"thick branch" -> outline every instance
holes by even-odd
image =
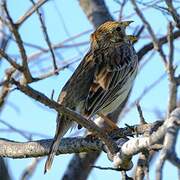
[[[121,148],[120,147],[120,151],[114,158],[120,159],[117,161],[114,160],[116,167],[124,167],[125,161],[134,155],[146,149],[153,148],[153,145],[159,142],[165,136],[166,138],[164,142],[166,147],[170,147],[170,151],[172,146],[174,151],[174,146],[173,142],[167,144],[168,135],[171,140],[176,138],[180,124],[180,108],[177,108],[172,112],[170,116],[163,124],[159,129],[154,132],[148,137],[142,137],[134,138],[129,140],[123,144],[124,139],[120,138],[117,142]],[[1,149],[0,150],[0,156],[3,157],[19,158],[36,157],[47,155],[53,139],[47,140],[32,141],[25,143],[20,143],[3,139],[1,139],[0,142]],[[57,154],[68,153],[74,153],[94,151],[94,150],[99,151],[104,149],[103,143],[98,139],[92,141],[92,139],[88,137],[84,138],[64,138],[61,142]],[[172,134],[167,130],[172,127],[175,133]],[[175,164],[174,160],[169,155],[169,159]],[[178,156],[175,161],[179,162]],[[151,128],[149,132],[153,131]],[[173,135],[173,139],[172,136]]]
[[[126,154],[127,155],[132,155],[139,152],[144,148],[150,147],[154,144],[160,141],[164,136],[167,132],[167,129],[171,126],[175,126],[179,127],[180,123],[180,108],[176,108],[170,115],[170,116],[158,130],[148,137],[144,137],[134,138],[130,140],[126,143],[123,145],[122,149],[122,153]],[[134,148],[133,146],[134,144]]]
[[[11,179],[10,175],[6,166],[7,166],[3,158],[0,157],[0,176],[2,180],[11,180]]]
[[[4,157],[15,158],[19,158],[36,157],[48,155],[50,147],[52,143],[53,139],[46,139],[34,141],[22,142],[13,141],[5,139],[0,139],[0,156]],[[57,155],[61,154],[74,153],[87,152],[96,151],[100,151],[104,149],[104,145],[101,140],[97,138],[92,141],[92,139],[87,136],[88,137],[85,137],[63,138],[61,142],[60,141],[59,149],[57,153]],[[123,136],[121,135],[129,135],[131,136],[137,133],[139,134],[143,134],[145,132],[151,132],[152,130],[156,130],[162,123],[163,122],[156,121],[156,122],[148,124],[139,125],[135,125],[130,128],[121,128],[118,130],[114,130],[111,134],[111,138],[116,139]]]
[[[171,121],[173,122],[170,122],[167,128],[167,132],[165,135],[164,140],[163,147],[161,151],[159,160],[157,164],[156,173],[156,178],[157,180],[161,180],[163,175],[162,170],[166,159],[167,160],[168,160],[175,166],[179,169],[180,169],[180,157],[179,159],[175,150],[175,146],[177,141],[178,132],[180,125],[180,107],[179,109],[179,113],[178,110],[174,111],[173,112],[170,117],[175,119]]]
[[[170,116],[164,123],[157,131],[153,132],[153,134],[148,137],[140,137],[131,139],[122,145],[121,150],[118,156],[119,158],[118,163],[115,159],[114,162],[116,163],[115,165],[116,167],[123,166],[124,160],[125,160],[134,155],[144,150],[145,149],[153,147],[151,146],[157,143],[161,140],[162,140],[167,133],[168,136],[168,129],[174,127],[176,133],[173,133],[177,136],[180,125],[180,108],[176,108],[170,115]],[[177,161],[179,162],[179,159],[177,158],[178,159]],[[117,156],[113,157],[116,158],[116,157]]]
[[[169,91],[168,108],[168,115],[176,108],[177,94],[177,83],[175,79],[175,69],[173,64],[174,58],[174,45],[173,40],[174,40],[172,35],[173,29],[173,27],[171,23],[169,23],[168,29],[167,40],[168,38],[169,50],[169,56],[167,68],[169,83]]]
[[[2,157],[17,158],[21,158],[38,157],[48,155],[50,147],[53,141],[53,139],[42,140],[36,141],[31,141],[23,143],[8,140],[4,139],[0,139],[0,145],[1,147],[0,152],[0,156]],[[59,151],[58,149],[57,155],[61,154],[74,153],[86,152],[95,150],[98,151],[103,149],[103,144],[100,140],[92,141],[91,139],[85,138],[87,139],[81,138],[63,138],[59,146]]]
[[[103,23],[107,21],[113,20],[112,16],[110,14],[106,5],[105,4],[104,0],[79,0],[80,5],[86,15],[88,19],[92,24],[94,27],[95,28],[96,28]]]

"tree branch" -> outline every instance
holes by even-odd
[[[153,49],[153,43],[151,42],[147,44],[142,47],[137,53],[139,61],[141,61],[144,55],[145,55],[150,51]],[[167,37],[167,35],[164,36],[158,39],[158,43],[160,47],[161,46],[166,43],[168,42]],[[176,31],[172,34],[174,40],[180,37],[180,30],[178,30]]]
[[[54,70],[55,73],[58,74],[57,70],[58,68],[56,63],[56,59],[52,46],[52,44],[49,37],[46,26],[41,13],[40,12],[38,8],[36,9],[37,15],[38,15],[42,30],[45,40],[49,48],[52,58]],[[34,6],[35,8],[36,4],[33,0],[30,0]]]
[[[163,51],[161,46],[159,44],[158,39],[157,39],[155,34],[151,26],[144,16],[143,14],[137,5],[136,1],[135,0],[131,0],[132,6],[133,4],[134,9],[136,12],[136,13],[142,21],[143,23],[150,35],[152,40],[154,49],[156,49],[162,58],[163,61],[166,68],[167,62],[166,57]]]
[[[50,147],[52,143],[53,139],[44,139],[35,141],[21,142],[14,141],[0,138],[0,143],[0,156],[4,157],[15,158],[19,158],[36,157],[48,155]],[[92,139],[88,136],[86,137],[81,137],[65,138],[64,137],[60,143],[57,155],[61,154],[85,152],[98,151],[104,150],[105,148],[104,144],[100,139],[96,138],[92,141]],[[122,137],[123,136],[131,136],[138,133],[138,134],[142,134],[145,132],[149,132],[157,130],[157,128],[161,126],[163,122],[157,121],[153,123],[139,125],[135,125],[130,128],[129,127],[123,128],[119,128],[118,130],[114,130],[110,135],[112,139],[117,139]]]
[[[178,158],[176,153],[175,151],[175,147],[177,139],[178,132],[180,128],[180,108],[178,108],[172,112],[169,119],[167,119],[165,123],[168,123],[168,125],[166,128],[166,133],[164,139],[163,147],[161,151],[159,160],[157,164],[156,171],[156,178],[157,180],[161,180],[162,178],[162,170],[166,159],[167,160],[168,160],[175,166],[179,169],[180,169],[180,158]]]
[[[112,16],[110,14],[106,5],[105,4],[104,0],[79,0],[80,5],[86,15],[88,19],[92,24],[95,27],[93,28],[97,28],[100,25],[107,21],[113,20]]]
[[[30,17],[31,17],[32,14],[38,10],[36,9],[38,9],[44,4],[50,0],[39,0],[36,4],[31,7],[24,15],[19,18],[15,24],[19,27],[21,25]]]
[[[176,24],[177,28],[179,28],[180,30],[180,16],[177,11],[174,7],[173,5],[173,1],[171,0],[165,0],[167,7],[168,5],[168,10],[169,12],[172,16]]]
[[[119,139],[115,142],[119,145],[120,149],[119,153],[117,153],[119,161],[114,161],[117,168],[124,167],[127,159],[132,156],[146,149],[152,149],[154,144],[159,143],[165,136],[164,143],[164,148],[168,154],[172,154],[169,152],[175,152],[175,145],[173,140],[176,141],[178,132],[180,125],[180,108],[177,108],[171,113],[169,119],[165,120],[162,126],[157,129],[159,130],[153,129],[149,129],[149,133],[155,131],[148,137],[139,137],[131,139],[125,142],[122,138]],[[49,153],[49,149],[53,140],[53,139],[34,141],[30,141],[25,143],[21,143],[4,139],[0,139],[0,145],[1,147],[0,152],[0,156],[2,157],[19,158],[38,157],[46,155]],[[86,152],[93,151],[99,151],[104,149],[104,144],[98,139],[93,140],[87,136],[86,138],[77,137],[73,138],[63,138],[59,146],[59,150],[58,150],[57,154],[72,153]],[[169,158],[172,156],[168,156],[170,161],[179,167],[179,160],[177,156],[176,160],[177,161],[175,164],[175,158]],[[156,127],[148,126],[146,123],[146,126],[153,128]],[[174,133],[170,133],[172,128]],[[143,125],[139,125],[139,126],[145,126]],[[118,137],[113,137],[116,139]]]
[[[6,166],[6,164],[3,158],[0,157],[0,176],[2,180],[11,180],[11,179],[10,175]]]
[[[53,141],[53,139],[40,140],[36,141],[32,141],[21,143],[16,141],[12,141],[5,139],[0,138],[0,145],[1,147],[0,151],[0,155],[1,157],[18,158],[22,158],[39,157],[44,156],[49,154],[49,150],[51,145]],[[63,154],[72,153],[76,153],[92,151],[96,150],[97,151],[103,149],[103,144],[100,140],[92,141],[91,139],[87,138],[82,138],[78,137],[80,138],[63,138],[59,146],[59,149],[56,155]]]
[[[168,132],[170,128],[173,128],[175,132],[173,137],[176,138],[177,138],[178,131],[180,126],[180,108],[176,108],[170,115],[171,116],[167,119],[165,121],[161,127],[156,131],[152,133],[149,137],[140,137],[131,139],[123,144],[119,153],[119,159],[116,165],[117,167],[119,166],[121,167],[124,162],[124,159],[127,159],[132,156],[138,153],[147,148],[151,148],[151,146],[157,143],[161,140],[162,140],[164,136],[168,136]],[[175,152],[174,147],[175,147],[174,142],[171,142],[171,147],[167,149],[172,152],[172,150],[171,148],[173,148],[173,152]],[[177,157],[177,159],[179,163],[179,159]],[[169,139],[172,140],[172,139],[173,138]],[[166,141],[165,143],[167,144]]]
[[[2,7],[4,11],[6,14],[8,21],[8,23],[7,24],[10,30],[14,36],[18,47],[19,49],[22,60],[22,64],[24,76],[26,81],[28,82],[32,82],[32,77],[28,66],[28,62],[26,52],[24,47],[23,42],[20,35],[18,31],[18,28],[14,23],[8,11],[6,2],[7,1],[3,0]]]
[[[174,40],[172,35],[173,29],[173,27],[171,23],[169,23],[168,29],[167,40],[168,38],[169,51],[169,55],[167,67],[167,70],[169,82],[169,91],[168,108],[168,114],[167,112],[168,116],[172,111],[173,110],[176,108],[177,96],[177,89],[178,85],[175,78],[175,69],[173,64],[174,58],[174,44],[173,40]]]

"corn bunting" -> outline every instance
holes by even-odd
[[[101,25],[91,36],[91,44],[89,52],[85,56],[82,61],[77,68],[72,76],[65,85],[62,90],[58,99],[59,103],[69,108],[78,112],[87,118],[89,118],[95,115],[104,116],[113,111],[125,100],[133,84],[137,71],[138,59],[135,51],[133,47],[132,42],[137,39],[131,35],[126,35],[126,27],[133,21],[117,22],[113,21],[109,21]],[[54,140],[51,146],[49,155],[45,165],[45,172],[51,168],[52,162],[55,155],[58,149],[59,144],[61,139],[66,132],[73,126],[74,122],[62,113],[57,115],[57,125]]]

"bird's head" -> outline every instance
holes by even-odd
[[[93,34],[91,36],[91,43],[93,48],[100,48],[105,47],[112,43],[122,42],[126,40],[126,33],[125,31],[127,26],[130,26],[128,25],[134,21],[127,21],[121,22],[113,21],[109,21],[107,22],[106,22],[97,28]]]

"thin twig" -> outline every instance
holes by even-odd
[[[165,0],[167,7],[168,5],[168,10],[172,16],[174,20],[176,23],[177,28],[179,28],[180,30],[180,16],[177,11],[175,7],[174,9],[173,2],[172,0]]]
[[[146,122],[144,117],[143,114],[141,107],[138,101],[136,104],[136,105],[139,115],[140,119],[140,123],[143,124],[147,124],[147,122]]]
[[[95,168],[102,170],[109,170],[118,171],[122,171],[122,169],[121,168],[117,168],[107,167],[96,166],[94,165],[90,167]]]
[[[149,92],[158,84],[166,77],[166,73],[163,74],[157,79],[148,86],[144,88],[143,92],[140,94],[138,98],[136,98],[136,100],[131,103],[126,107],[121,115],[121,118],[125,118],[123,117],[135,106],[138,101],[139,103],[141,99]]]
[[[25,77],[25,80],[28,82],[32,82],[32,78],[33,79],[30,72],[28,65],[27,57],[26,52],[24,47],[23,42],[17,28],[16,23],[15,25],[9,13],[7,7],[6,2],[7,1],[3,0],[2,7],[3,9],[6,14],[8,21],[8,26],[10,30],[13,34],[15,38],[17,45],[19,49],[22,60],[23,73]]]
[[[62,48],[74,48],[76,46],[84,46],[89,44],[89,41],[85,41],[83,42],[72,44],[66,44],[60,43],[52,45],[53,50],[59,49]],[[31,61],[38,58],[42,55],[44,55],[44,54],[49,52],[49,47],[48,49],[44,48],[44,49],[34,53],[28,57],[29,62],[31,59]]]
[[[39,0],[36,4],[31,7],[24,15],[19,18],[15,24],[19,27],[21,25],[35,12],[37,12],[35,11],[48,1],[50,0]]]
[[[21,72],[23,71],[23,69],[21,65],[20,65],[7,54],[5,53],[3,49],[0,49],[0,58],[2,58],[2,57],[6,59],[13,67]]]
[[[35,158],[37,159],[33,159],[31,163],[25,168],[22,174],[20,179],[22,180],[26,180],[30,178],[36,169],[38,164],[40,161],[41,160],[43,159],[41,158]]]
[[[162,58],[163,61],[166,68],[167,62],[166,57],[160,45],[159,46],[159,42],[158,39],[157,39],[155,34],[152,28],[149,23],[145,18],[143,14],[137,5],[135,0],[131,0],[131,2],[133,6],[135,11],[142,21],[144,25],[147,29],[153,41],[154,49],[156,49],[159,53]]]
[[[16,128],[10,124],[5,121],[4,121],[0,119],[0,123],[4,124],[5,125],[11,130],[18,133],[23,137],[28,140],[31,140],[31,137],[27,135],[25,135],[27,134],[21,131],[21,130]]]
[[[153,49],[153,43],[151,42],[145,45],[137,52],[139,61],[143,60],[143,56],[147,54],[149,51]],[[167,35],[164,36],[158,39],[158,43],[160,47],[161,46],[166,43],[168,42],[167,37]],[[174,40],[180,37],[180,30],[176,30],[178,31],[173,32],[173,35],[172,33]]]
[[[81,60],[79,59],[81,58],[77,59],[61,67],[58,67],[56,71],[52,70],[49,72],[45,74],[43,74],[33,80],[33,82],[35,82],[46,79],[47,78],[51,77],[55,75],[61,71],[67,68],[73,64]],[[44,72],[46,72],[45,70]]]
[[[43,46],[38,45],[23,41],[24,46],[26,46],[36,49],[43,51],[45,48],[41,47]],[[9,39],[13,41],[14,42],[16,42],[16,40],[10,35],[0,30],[0,34],[1,32],[5,38],[6,36],[6,39]]]
[[[42,30],[45,40],[48,46],[52,57],[54,70],[55,74],[58,74],[57,70],[58,68],[56,62],[56,60],[54,52],[52,46],[47,30],[45,23],[42,17],[42,15],[39,10],[40,9],[36,9],[36,11],[38,15]],[[36,5],[33,0],[30,0],[34,6]]]
[[[127,2],[127,0],[123,0],[121,4],[120,5],[120,6],[119,19],[118,17],[119,21],[121,21],[123,17],[123,12],[125,5]]]

